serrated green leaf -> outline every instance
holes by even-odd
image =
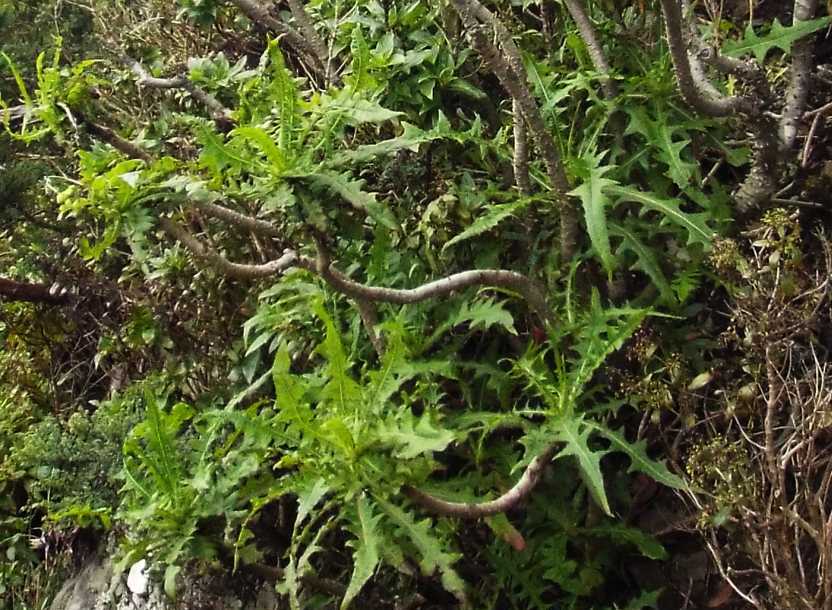
[[[621,524],[607,524],[589,528],[583,531],[592,536],[600,536],[605,537],[619,544],[625,543],[634,545],[642,555],[650,559],[657,560],[663,560],[667,558],[667,552],[660,542],[654,537],[641,530]]]
[[[710,245],[714,232],[707,224],[708,215],[704,213],[690,213],[682,211],[677,201],[660,197],[652,193],[645,193],[630,187],[618,185],[607,186],[608,194],[619,197],[619,201],[630,201],[643,205],[642,213],[647,210],[657,211],[662,214],[663,219],[684,228],[687,232],[688,236],[687,244],[698,243],[707,249]]]
[[[655,251],[647,246],[630,230],[625,226],[614,223],[609,224],[610,233],[623,238],[618,250],[618,255],[625,250],[629,250],[635,254],[637,262],[632,266],[641,270],[648,276],[659,291],[663,299],[672,302],[674,294],[670,284],[663,272],[657,258]]]
[[[506,219],[528,206],[532,199],[528,198],[524,198],[510,203],[490,205],[484,214],[480,216],[470,225],[463,231],[448,241],[443,247],[443,251],[454,245],[482,234],[493,229]]]
[[[579,197],[582,204],[587,231],[594,249],[608,274],[612,274],[616,265],[616,261],[611,251],[607,226],[606,211],[610,201],[604,191],[608,187],[618,183],[603,177],[613,166],[600,166],[601,156],[597,157],[592,157],[586,165],[586,175],[582,176],[583,183],[568,194]]]
[[[435,571],[439,571],[443,587],[461,600],[465,599],[465,583],[453,568],[453,564],[457,561],[458,555],[445,552],[442,543],[433,534],[433,522],[429,519],[418,521],[409,513],[376,495],[376,500],[379,505],[398,528],[411,542],[416,548],[420,555],[419,562],[420,568],[425,575],[432,575]]]
[[[356,209],[369,216],[381,225],[393,231],[399,230],[399,225],[391,211],[382,203],[376,200],[376,193],[369,193],[363,190],[363,180],[351,180],[348,175],[344,175],[332,172],[319,172],[315,173],[304,174],[300,177],[327,190],[340,196]]]
[[[274,141],[273,136],[264,129],[259,127],[249,126],[235,128],[232,132],[232,136],[239,136],[244,140],[252,144],[265,155],[275,172],[281,172],[285,170],[287,166],[285,156],[278,146]]]
[[[770,50],[775,47],[780,49],[785,53],[789,53],[794,42],[830,24],[832,17],[827,16],[812,20],[804,21],[798,21],[790,26],[783,26],[778,19],[775,19],[769,32],[762,36],[758,36],[751,23],[749,23],[741,40],[727,40],[723,46],[722,52],[727,56],[738,57],[749,53],[754,55],[758,62],[762,63]]]
[[[275,404],[277,411],[277,419],[289,425],[294,426],[304,431],[309,429],[312,413],[308,406],[303,403],[303,387],[298,379],[290,373],[291,361],[288,351],[284,348],[279,351],[275,358],[272,370],[272,377],[275,390]]]
[[[557,439],[565,444],[564,448],[556,455],[556,459],[565,456],[573,456],[576,460],[580,473],[590,493],[600,508],[608,515],[613,515],[606,495],[600,464],[601,459],[608,451],[602,449],[594,450],[589,447],[589,440],[594,428],[590,426],[580,417],[564,417],[552,422],[551,429],[555,434]]]
[[[381,516],[373,516],[372,506],[366,496],[362,494],[357,500],[358,529],[355,540],[348,542],[354,548],[353,557],[353,572],[345,594],[340,605],[340,610],[345,610],[358,594],[364,585],[372,576],[379,562],[379,539],[380,533],[377,526]]]
[[[489,299],[479,299],[472,302],[464,302],[459,311],[449,323],[451,327],[468,322],[472,329],[479,327],[483,330],[487,330],[494,326],[500,326],[516,336],[517,332],[514,326],[514,320],[510,312],[505,309],[502,303]]]
[[[394,446],[393,455],[400,459],[412,459],[416,457],[438,451],[443,451],[455,438],[454,432],[434,426],[428,413],[424,413],[419,419],[408,410],[387,419],[379,426],[379,441]]]
[[[449,125],[441,121],[436,127],[428,131],[423,130],[416,126],[406,122],[402,122],[403,132],[400,136],[372,144],[360,146],[354,150],[344,152],[334,156],[328,163],[331,167],[353,162],[364,162],[395,153],[401,150],[417,151],[421,144],[448,137],[452,132]]]
[[[632,444],[627,440],[622,431],[615,431],[595,422],[587,422],[588,426],[592,428],[611,442],[610,450],[624,453],[630,458],[631,462],[628,472],[642,472],[655,481],[671,488],[683,490],[687,488],[685,481],[678,476],[670,472],[663,463],[652,459],[647,454],[645,439]]]

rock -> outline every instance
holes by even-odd
[[[93,555],[76,574],[65,582],[51,604],[49,610],[214,610],[274,610],[286,607],[271,584],[252,582],[250,586],[241,586],[238,578],[220,573],[198,575],[183,570],[181,581],[177,587],[178,599],[176,604],[166,596],[146,560],[141,560],[133,564],[127,574],[115,573],[112,560]]]
[[[134,595],[143,596],[147,594],[148,588],[148,575],[146,569],[146,560],[142,559],[131,566],[127,578],[127,587]]]

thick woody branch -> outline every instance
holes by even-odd
[[[412,289],[398,289],[383,287],[368,286],[351,280],[330,265],[319,274],[336,290],[348,296],[369,301],[399,304],[411,304],[446,296],[473,286],[485,286],[505,288],[516,291],[523,296],[533,310],[546,321],[551,321],[551,316],[543,294],[533,281],[524,275],[514,271],[495,269],[470,270],[457,273],[438,280],[432,281]]]
[[[255,0],[231,0],[246,16],[254,22],[282,37],[288,45],[302,55],[311,65],[314,71],[320,75],[325,76],[326,55],[319,55],[312,41],[308,40],[296,30],[272,16],[268,9]]]
[[[747,100],[741,97],[715,96],[716,91],[710,83],[704,84],[697,82],[695,76],[707,82],[704,73],[699,70],[693,71],[688,53],[688,45],[689,29],[684,20],[679,0],[661,0],[662,11],[664,15],[668,44],[680,92],[687,103],[702,114],[715,117],[729,116],[740,110],[749,110]]]
[[[143,160],[148,163],[153,162],[153,157],[146,151],[129,141],[125,139],[109,128],[91,121],[76,112],[76,115],[81,117],[89,132],[94,136],[107,143],[130,158]]]
[[[616,84],[609,76],[611,69],[598,37],[581,0],[565,0],[565,4],[577,27],[580,35],[585,44],[591,60],[597,72],[603,76],[601,86],[605,97],[612,100],[618,93]]]
[[[194,201],[190,202],[198,209],[210,216],[223,221],[235,227],[268,237],[278,237],[282,234],[277,227],[271,222],[252,217],[220,205],[208,202]]]
[[[813,69],[814,47],[814,36],[810,35],[795,42],[792,47],[791,75],[779,128],[780,139],[783,150],[791,149],[796,138],[798,126],[806,104],[810,77]],[[793,21],[795,25],[800,21],[807,21],[813,18],[817,9],[817,0],[794,0]]]
[[[747,122],[752,138],[753,159],[750,171],[734,195],[738,212],[744,214],[768,201],[776,189],[782,169],[781,142],[778,136],[778,122],[772,113],[774,98],[767,77],[761,67],[754,60],[739,60],[721,55],[713,49],[702,48],[697,55],[703,61],[724,73],[733,75],[747,84],[753,92],[755,113],[747,116]]]
[[[0,278],[0,302],[5,301],[20,301],[36,303],[41,303],[55,306],[68,304],[71,296],[67,290],[55,284],[49,285],[14,281],[9,279]]]
[[[526,125],[516,100],[513,103],[513,123],[514,145],[513,167],[515,183],[519,191],[524,195],[529,195],[531,192],[531,184],[529,174],[529,162],[528,139]]]
[[[533,310],[543,319],[550,323],[552,319],[543,293],[533,281],[518,272],[497,269],[471,270],[462,272],[409,289],[398,289],[363,285],[350,279],[332,266],[327,256],[320,256],[323,250],[319,248],[319,257],[315,259],[300,256],[288,249],[280,259],[261,264],[244,264],[232,262],[214,250],[206,246],[182,226],[164,217],[160,222],[163,230],[186,247],[198,259],[234,279],[257,279],[279,274],[292,267],[300,267],[319,275],[335,290],[351,298],[367,302],[384,302],[396,304],[411,304],[445,296],[473,286],[489,286],[514,290],[523,296]]]
[[[326,45],[318,33],[301,0],[287,0],[291,12],[294,19],[297,23],[300,30],[303,35],[315,51],[320,61],[326,65],[328,62],[328,57],[329,53]]]
[[[543,158],[549,180],[561,209],[561,253],[564,260],[570,259],[577,250],[579,231],[577,209],[566,193],[571,189],[556,145],[546,126],[536,102],[527,84],[526,72],[519,54],[504,25],[489,11],[476,0],[450,0],[459,15],[474,48],[505,89],[516,103]],[[496,35],[505,53],[500,52],[491,40]],[[481,25],[480,21],[486,22],[487,26]]]
[[[182,226],[167,218],[163,218],[159,221],[162,229],[169,235],[181,243],[198,259],[213,267],[222,273],[233,278],[243,280],[253,280],[273,276],[281,273],[294,266],[303,266],[297,255],[294,251],[287,251],[278,259],[262,264],[244,264],[231,262],[216,251],[204,245]]]
[[[199,87],[183,75],[166,78],[160,78],[151,76],[140,63],[130,58],[123,58],[137,78],[137,85],[157,89],[182,89],[186,91],[195,99],[205,106],[211,112],[215,119],[226,121],[231,121],[231,111],[227,108],[215,97],[210,93]]]
[[[552,445],[531,461],[518,481],[510,490],[493,500],[474,503],[452,502],[444,500],[412,487],[405,487],[402,492],[417,504],[438,515],[468,519],[476,519],[506,512],[516,506],[531,493],[539,481],[546,466],[551,460],[556,450],[556,446]]]

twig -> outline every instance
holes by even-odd
[[[436,514],[467,519],[476,519],[506,512],[514,507],[530,494],[539,481],[545,467],[551,460],[556,450],[556,445],[552,445],[532,460],[526,468],[519,480],[510,490],[493,500],[474,503],[450,502],[409,486],[403,488],[403,493],[413,501],[423,507]]]
[[[809,160],[811,153],[812,147],[811,145],[822,116],[824,116],[819,113],[814,115],[811,126],[805,141],[802,153],[801,163],[801,167],[804,168],[808,167]]]
[[[688,46],[689,28],[684,20],[678,0],[661,0],[662,11],[664,15],[667,38],[676,77],[682,96],[689,105],[706,116],[723,117],[732,115],[741,107],[746,105],[747,101],[740,97],[714,96],[715,89],[697,81],[691,69],[691,63],[688,54]],[[705,74],[696,74],[697,78]]]
[[[281,231],[272,223],[268,221],[255,218],[217,204],[203,201],[192,200],[191,203],[196,207],[208,215],[228,223],[239,228],[261,235],[268,237],[278,237],[282,235]]]
[[[149,163],[153,162],[153,157],[147,152],[131,142],[123,138],[111,129],[107,127],[91,121],[76,112],[76,115],[82,118],[90,133],[107,143],[127,156],[134,159],[139,159]]]
[[[294,251],[288,250],[278,259],[262,264],[244,264],[231,262],[214,250],[204,245],[182,226],[167,218],[161,218],[160,223],[163,230],[169,235],[180,242],[197,258],[207,263],[226,275],[236,279],[248,280],[264,278],[279,274],[294,266],[304,266]]]

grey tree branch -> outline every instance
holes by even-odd
[[[779,128],[779,132],[782,148],[789,151],[794,144],[800,119],[805,109],[811,73],[813,67],[814,47],[814,36],[810,35],[795,42],[791,50],[792,55],[790,80]],[[815,15],[817,8],[817,0],[794,0],[793,23],[811,20]]]
[[[617,95],[618,91],[616,84],[609,76],[611,69],[598,37],[581,0],[565,0],[565,4],[577,27],[580,35],[586,46],[591,60],[596,70],[605,77],[601,80],[601,86],[605,97],[610,100]]]
[[[705,77],[704,72],[700,70],[693,71],[688,53],[689,28],[684,20],[679,0],[661,0],[662,11],[664,15],[666,31],[670,53],[680,91],[686,102],[696,110],[707,116],[722,117],[729,116],[742,109],[748,109],[748,101],[744,98],[723,96],[715,97],[713,93],[718,93]],[[695,76],[708,83],[704,86],[696,81]]]
[[[447,501],[412,487],[403,487],[403,493],[415,503],[438,515],[471,519],[476,519],[505,512],[516,506],[530,494],[538,483],[546,466],[554,456],[557,446],[553,444],[531,461],[524,471],[521,477],[513,487],[505,493],[493,500],[474,503],[454,502]]]
[[[231,262],[216,251],[206,246],[182,226],[167,218],[162,218],[160,222],[162,229],[172,237],[182,243],[195,257],[230,277],[249,280],[267,277],[281,273],[292,267],[300,267],[319,275],[334,289],[351,298],[368,302],[384,302],[396,304],[411,304],[448,295],[473,286],[490,286],[514,290],[523,296],[533,310],[546,322],[553,322],[543,293],[533,281],[518,272],[498,269],[470,270],[457,273],[441,279],[426,283],[413,289],[398,289],[363,285],[350,279],[335,268],[321,248],[316,259],[301,256],[289,249],[278,259],[262,264],[244,264]]]
[[[513,166],[515,183],[521,194],[528,195],[531,193],[531,184],[529,174],[529,162],[528,139],[526,124],[524,120],[517,101],[513,99],[513,124],[514,146]]]
[[[315,72],[322,76],[326,76],[326,56],[319,55],[312,41],[308,40],[296,30],[272,16],[269,11],[256,0],[231,0],[249,19],[283,37],[287,44],[298,52],[308,61]]]
[[[459,15],[472,45],[512,98],[523,115],[531,135],[541,153],[555,197],[561,208],[561,255],[564,260],[568,260],[576,253],[580,234],[577,209],[566,193],[571,189],[556,145],[543,120],[536,102],[527,85],[526,72],[519,54],[504,25],[489,11],[476,0],[450,0]],[[490,28],[503,47],[504,54],[500,52],[487,33]],[[485,21],[488,27],[481,25],[479,21]]]
[[[76,113],[82,120],[91,134],[97,137],[110,145],[130,158],[139,159],[149,163],[153,161],[153,157],[147,152],[131,142],[123,138],[110,128],[96,123],[87,119],[78,113]]]
[[[499,287],[514,290],[521,294],[533,310],[545,321],[550,322],[551,316],[543,294],[533,281],[524,275],[510,270],[494,269],[469,270],[453,274],[444,278],[432,281],[411,289],[399,289],[369,286],[353,281],[332,266],[328,266],[320,274],[334,289],[348,296],[369,301],[399,304],[411,304],[445,296],[473,286],[484,286]]]
[[[291,12],[294,19],[297,23],[300,30],[303,35],[315,51],[316,54],[322,63],[328,67],[329,61],[329,52],[327,46],[318,33],[301,0],[287,0]]]
[[[231,262],[216,251],[206,246],[182,226],[167,218],[161,218],[160,223],[163,230],[169,235],[184,245],[197,259],[202,261],[228,276],[236,279],[251,280],[274,276],[281,273],[294,266],[305,266],[294,251],[288,250],[278,259],[262,264],[244,264]]]
[[[268,221],[255,218],[241,213],[226,207],[214,203],[191,200],[192,205],[206,214],[236,227],[261,235],[268,237],[278,237],[282,234],[274,224]]]
[[[139,62],[125,56],[124,60],[136,76],[137,85],[157,89],[182,89],[186,91],[195,99],[208,108],[215,118],[232,122],[231,111],[222,104],[215,96],[196,85],[184,75],[166,78],[152,77]]]

